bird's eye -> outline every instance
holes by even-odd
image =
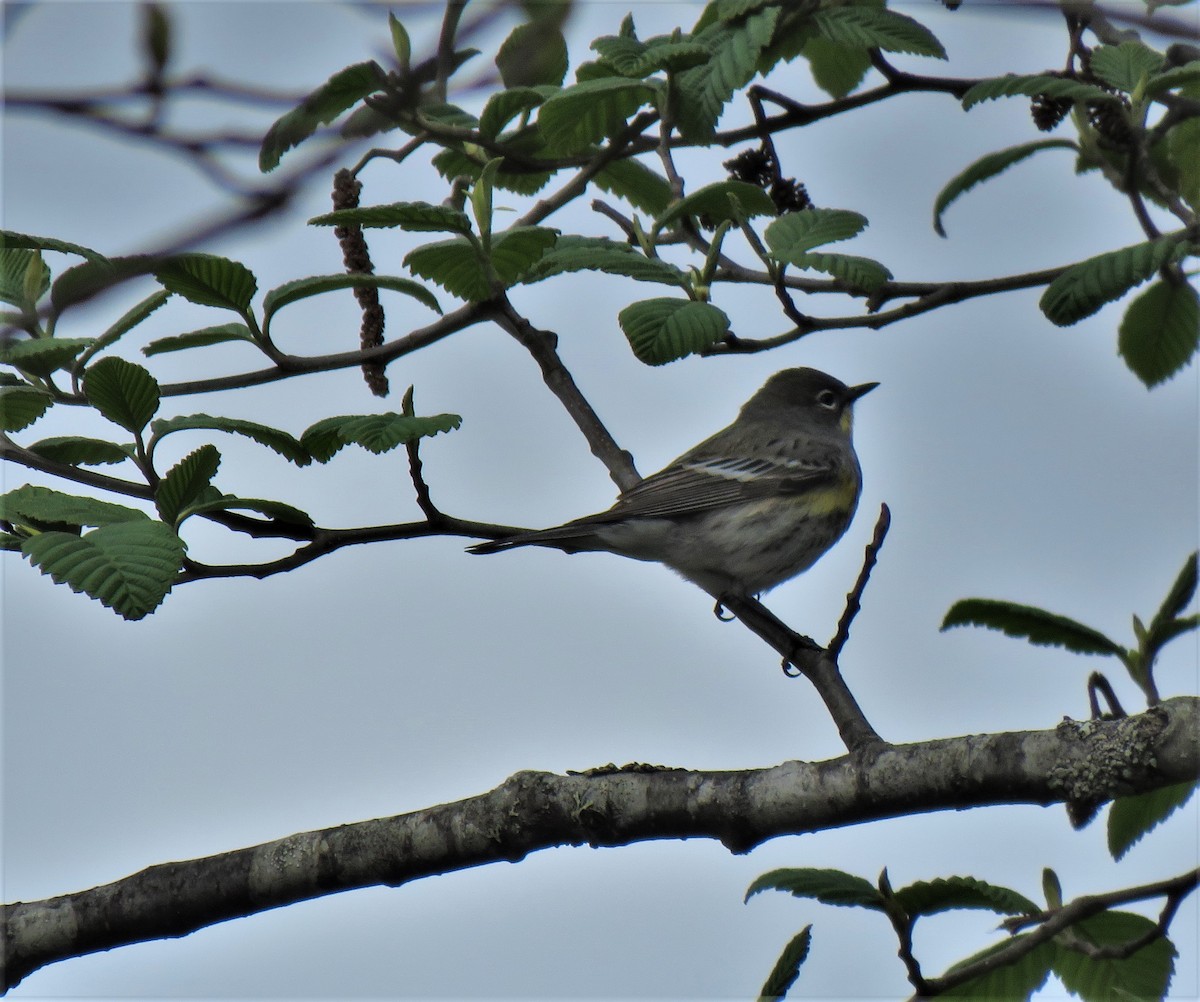
[[[821,406],[830,409],[835,409],[838,405],[838,400],[837,396],[833,391],[826,389],[818,393],[816,397],[817,403]]]

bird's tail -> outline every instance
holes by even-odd
[[[566,525],[544,530],[516,534],[508,537],[478,543],[467,548],[467,552],[476,555],[489,554],[512,548],[529,545],[541,545],[559,549],[569,553],[598,548],[588,543],[594,539],[590,527],[586,528]]]

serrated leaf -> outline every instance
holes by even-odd
[[[1150,625],[1149,634],[1151,638],[1155,637],[1165,626],[1181,614],[1187,607],[1196,593],[1200,571],[1200,554],[1194,551],[1186,560]]]
[[[80,357],[76,365],[77,368],[86,364],[92,357],[108,347],[130,330],[142,322],[170,299],[171,293],[166,290],[158,290],[134,306],[102,333]]]
[[[1130,289],[1153,275],[1165,264],[1179,260],[1188,253],[1187,244],[1177,237],[1169,235],[1096,256],[1070,267],[1051,282],[1042,295],[1039,304],[1044,314],[1056,325],[1068,326],[1094,313],[1107,303],[1120,298]]]
[[[1036,946],[1016,961],[996,968],[973,979],[945,991],[939,997],[975,999],[986,1002],[1025,1002],[1045,984],[1057,952],[1056,946],[1050,941]],[[947,975],[985,960],[1014,942],[1018,942],[1026,938],[1028,934],[1021,934],[990,946],[955,964],[946,971]]]
[[[211,326],[177,335],[173,335],[152,341],[142,348],[142,352],[147,356],[237,341],[255,342],[254,335],[246,324],[239,322],[231,322],[224,324]]]
[[[156,487],[155,499],[158,510],[164,522],[173,525],[177,522],[180,512],[199,498],[209,486],[220,465],[221,457],[219,451],[210,444],[205,444],[185,457],[167,472]]]
[[[616,77],[582,81],[565,88],[544,102],[538,110],[537,122],[546,145],[552,152],[565,153],[579,152],[609,136],[616,134],[641,107],[655,99],[656,88],[640,81]]]
[[[842,44],[821,36],[815,36],[807,39],[800,52],[807,59],[815,83],[835,100],[845,97],[859,86],[871,67],[869,50]]]
[[[245,316],[249,311],[251,300],[257,289],[256,278],[244,264],[217,255],[202,253],[189,253],[166,258],[156,270],[156,279],[167,289],[197,304],[229,309]]]
[[[38,534],[23,541],[22,550],[32,563],[58,583],[96,599],[128,620],[138,620],[155,610],[170,590],[183,562],[186,547],[176,534],[161,521],[144,520],[106,525],[80,536],[55,531]]]
[[[453,239],[426,244],[409,252],[403,260],[403,264],[415,274],[434,282],[461,299],[473,302],[483,301],[494,295],[487,270],[478,248],[463,237]]]
[[[951,909],[985,909],[1001,914],[1037,913],[1040,909],[1034,902],[1013,890],[968,877],[937,878],[931,881],[918,881],[894,892],[895,898],[907,914],[913,917],[931,915]]]
[[[335,226],[355,225],[365,228],[383,228],[398,227],[409,232],[447,232],[465,234],[471,231],[470,221],[463,211],[448,206],[420,201],[415,201],[335,210],[309,219],[308,225]]]
[[[320,125],[330,123],[343,112],[368,95],[380,89],[385,79],[384,71],[372,60],[350,66],[336,73],[297,107],[277,120],[266,133],[259,154],[259,168],[264,174],[277,167],[284,153],[312,135]]]
[[[19,431],[32,424],[48,410],[53,403],[52,395],[30,386],[9,386],[0,386],[0,428],[4,431]]]
[[[60,313],[70,306],[83,302],[125,281],[153,272],[160,260],[150,256],[138,255],[111,259],[93,258],[65,270],[54,280],[50,292],[51,303],[56,314]]]
[[[516,27],[500,46],[495,62],[506,87],[520,87],[538,85],[560,85],[568,69],[568,54],[565,40],[558,26],[548,20],[531,20]]]
[[[91,249],[78,244],[54,238],[29,235],[7,230],[0,230],[0,248],[22,248],[47,251],[52,251],[80,256],[86,259],[102,261],[106,260],[105,256]]]
[[[515,87],[495,93],[489,98],[479,119],[479,131],[482,136],[494,140],[513,119],[541,105],[547,96],[541,89],[529,87]]]
[[[405,416],[394,412],[374,415],[344,416],[327,418],[317,422],[305,431],[301,437],[301,444],[318,462],[325,463],[346,445],[357,444],[376,454],[380,454],[412,441],[458,428],[462,417],[452,414],[443,414],[424,417]]]
[[[0,301],[6,302],[23,310],[32,310],[37,302],[49,287],[51,273],[36,251],[3,246],[0,250]],[[35,275],[35,289],[29,288],[29,277],[31,268]]]
[[[673,298],[660,298],[634,302],[619,313],[618,321],[636,356],[648,365],[661,365],[703,350],[718,342],[729,332],[729,321],[726,313],[711,304]]]
[[[477,180],[483,165],[460,150],[447,147],[434,156],[431,162],[440,175],[449,180],[462,176]],[[545,186],[552,176],[550,172],[512,171],[500,170],[495,179],[496,187],[522,195],[532,195]],[[513,147],[536,146],[532,138],[525,143],[512,141]],[[539,155],[544,151],[538,145],[535,153]],[[536,129],[529,134],[536,138]],[[509,143],[508,137],[503,137],[505,142]],[[515,152],[527,152],[518,148]],[[540,145],[540,138],[535,142]]]
[[[1200,61],[1193,60],[1183,65],[1166,70],[1158,74],[1147,83],[1145,90],[1147,96],[1155,96],[1169,90],[1180,87],[1200,81]]]
[[[27,339],[8,343],[0,347],[0,364],[11,365],[22,371],[38,377],[46,377],[56,370],[69,367],[85,348],[93,343],[93,338],[59,338],[52,337]]]
[[[270,290],[263,298],[264,323],[268,322],[278,310],[285,306],[311,296],[344,289],[367,288],[385,289],[399,292],[414,298],[440,315],[442,311],[436,298],[425,286],[408,278],[397,276],[349,274],[336,274],[332,275],[315,276],[294,280]]]
[[[778,890],[787,892],[797,897],[812,898],[825,904],[868,908],[874,910],[883,910],[884,901],[876,887],[864,878],[835,869],[817,868],[784,868],[770,871],[755,879],[747,890],[744,900],[764,890]]]
[[[593,270],[643,281],[674,285],[686,289],[688,285],[688,277],[683,271],[665,261],[647,257],[630,246],[606,239],[577,236],[560,236],[554,246],[525,271],[521,279],[523,284],[531,284],[559,274],[584,270]]]
[[[594,182],[603,190],[624,199],[636,209],[655,217],[666,209],[672,197],[671,186],[663,176],[635,159],[629,158],[614,161],[605,166],[594,178]]]
[[[541,227],[515,227],[493,236],[490,259],[499,278],[506,287],[513,285],[556,244],[558,237],[557,230]]]
[[[940,41],[923,25],[908,16],[883,8],[859,4],[824,7],[814,15],[813,21],[823,36],[833,42],[863,49],[877,48],[886,51],[914,54],[946,59],[947,55]]]
[[[1011,75],[983,80],[973,86],[966,92],[961,100],[963,108],[967,110],[982,102],[1012,96],[1031,97],[1041,95],[1051,98],[1078,101],[1115,103],[1119,100],[1110,92],[1098,86],[1046,74],[1024,75]]]
[[[1160,936],[1125,959],[1090,956],[1084,952],[1062,947],[1057,950],[1052,968],[1069,992],[1089,1002],[1103,1002],[1116,998],[1162,999],[1166,994],[1174,969],[1174,962],[1177,952],[1169,939]],[[1156,924],[1147,917],[1128,912],[1107,911],[1083,920],[1069,927],[1073,935],[1095,946],[1117,946],[1131,941],[1151,931]]]
[[[145,368],[116,357],[109,357],[97,361],[86,369],[83,380],[83,389],[88,400],[104,417],[137,436],[157,412],[160,399],[160,390],[157,382]]]
[[[1070,618],[1051,613],[1039,608],[996,600],[980,599],[965,599],[955,603],[947,613],[941,626],[942,631],[955,626],[972,625],[999,630],[1009,636],[1025,639],[1036,645],[1064,647],[1077,653],[1124,656],[1124,649],[1103,634]]]
[[[284,431],[247,420],[202,414],[195,414],[155,420],[150,427],[156,443],[168,435],[183,431],[194,430],[218,431],[247,437],[273,451],[298,466],[306,466],[311,460],[311,456],[296,438]]]
[[[792,256],[790,262],[798,267],[823,272],[841,280],[855,292],[870,293],[893,278],[891,271],[875,260],[863,257],[837,253],[811,252]]]
[[[1132,846],[1190,800],[1197,787],[1196,781],[1166,786],[1146,793],[1116,798],[1110,806],[1107,821],[1107,840],[1109,852],[1115,860],[1120,860]]]
[[[54,462],[76,465],[102,465],[118,463],[130,458],[132,454],[129,447],[106,441],[82,436],[59,436],[41,440],[27,447],[29,451]]]
[[[972,187],[1001,173],[1005,170],[1042,150],[1058,148],[1078,150],[1078,145],[1072,141],[1061,139],[1045,139],[1012,147],[989,154],[974,162],[949,181],[936,198],[933,213],[933,228],[941,237],[947,236],[942,224],[942,215],[951,203]]]
[[[675,78],[680,98],[675,110],[681,134],[690,141],[703,142],[711,139],[722,110],[735,93],[747,84],[756,74],[760,56],[771,41],[780,13],[779,7],[770,7],[752,14],[738,23],[715,21],[700,28],[692,34],[692,41],[704,46],[710,54],[709,61],[680,73]]]
[[[0,531],[0,551],[11,552],[20,552],[22,543],[27,537],[6,532]]]
[[[787,213],[774,221],[766,228],[764,236],[772,255],[783,261],[793,262],[819,246],[852,238],[863,230],[868,224],[866,217],[849,210],[827,209],[807,209],[800,211]]]
[[[259,499],[247,499],[224,494],[200,500],[187,507],[180,515],[184,518],[220,510],[251,511],[292,525],[313,526],[313,520],[307,513],[291,505],[279,501]]]
[[[760,991],[759,1002],[783,998],[797,979],[799,971],[809,952],[811,941],[811,925],[807,925],[788,942]]]
[[[737,221],[739,216],[746,219],[766,215],[774,216],[778,212],[769,195],[761,188],[751,183],[735,180],[726,180],[707,185],[675,202],[655,220],[655,228],[664,228],[684,216],[705,216],[715,224],[726,220]]]
[[[1094,48],[1089,56],[1088,64],[1090,71],[1111,86],[1130,94],[1142,83],[1161,71],[1164,63],[1163,55],[1138,42],[1129,41],[1115,45],[1105,45]]]
[[[1200,297],[1191,285],[1181,279],[1177,281],[1158,280],[1136,297],[1128,306],[1119,326],[1118,351],[1128,366],[1149,389],[1166,380],[1188,364],[1200,345]]]
[[[25,485],[0,496],[0,517],[8,521],[36,525],[104,526],[121,523],[147,520],[148,516],[142,511],[88,497],[70,495],[39,486]]]
[[[591,48],[598,53],[602,60],[623,76],[630,78],[642,78],[657,71],[678,72],[704,64],[710,57],[709,50],[703,44],[683,38],[674,38],[670,36],[658,36],[644,42],[626,35],[600,37],[592,42]]]

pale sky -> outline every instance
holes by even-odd
[[[708,597],[662,568],[599,553],[574,556],[534,548],[481,559],[462,552],[469,539],[437,538],[348,549],[284,576],[187,584],[144,622],[128,623],[4,554],[4,900],[37,899],[108,882],[158,862],[218,853],[302,831],[414,810],[488,790],[514,772],[640,761],[700,769],[734,769],[840,756],[837,733],[808,683],[783,678],[775,654],[740,626],[716,621]],[[824,331],[774,352],[643,367],[628,349],[615,315],[632,298],[663,294],[618,278],[583,273],[515,290],[512,300],[536,326],[559,332],[562,357],[614,436],[647,474],[725,424],[772,371],[801,364],[881,387],[858,405],[855,432],[865,483],[859,515],[842,543],[808,573],[771,593],[766,603],[791,625],[822,640],[831,636],[883,500],[894,522],[841,665],[873,725],[892,742],[1054,726],[1064,716],[1087,717],[1086,675],[1105,670],[1128,710],[1141,704],[1118,666],[976,630],[937,631],[954,600],[978,595],[1043,605],[1131,643],[1130,614],[1152,615],[1197,538],[1197,366],[1148,393],[1115,353],[1119,303],[1066,330],[1039,314],[1036,290],[968,302],[880,330]],[[769,893],[741,902],[755,876],[782,866],[840,867],[873,880],[886,865],[894,884],[966,873],[1039,899],[1042,866],[1056,869],[1068,897],[1164,878],[1197,862],[1195,805],[1114,864],[1105,850],[1103,819],[1075,834],[1061,807],[988,809],[904,819],[770,842],[744,857],[705,840],[557,850],[392,889],[355,891],[160,941],[65,962],[34,973],[10,998],[754,997],[785,942],[812,922],[814,947],[793,994],[798,998],[899,997],[908,987],[884,918]],[[946,214],[947,240],[930,228],[932,201],[947,180],[983,153],[1036,138],[1024,100],[990,102],[964,114],[946,95],[913,95],[776,138],[785,171],[803,181],[818,205],[862,211],[872,224],[846,251],[879,258],[903,281],[988,277],[1063,264],[1142,239],[1129,207],[1096,176],[1075,179],[1071,153],[1052,150],[967,195]],[[356,369],[165,403],[163,414],[226,413],[299,432],[323,416],[395,410],[412,383],[418,413],[461,413],[462,428],[421,445],[434,501],[460,517],[538,527],[608,507],[615,490],[521,348],[500,330],[479,326],[391,366],[392,400],[371,398]],[[13,112],[3,120],[3,226],[125,254],[180,234],[220,204],[213,190],[177,160]],[[179,65],[305,92],[345,65],[387,52],[386,8],[283,2],[175,6]],[[402,450],[379,458],[351,447],[325,466],[296,470],[266,449],[221,436],[223,490],[298,504],[324,525],[362,525],[418,519]],[[134,4],[41,3],[19,19],[5,45],[4,86],[13,90],[125,83],[137,73]],[[1060,65],[1064,32],[1053,21],[929,3],[906,7],[943,39],[950,63],[896,56],[900,67],[972,77]],[[297,277],[341,270],[331,231],[303,223],[329,207],[327,184],[317,182],[285,217],[204,249],[239,259],[258,275],[260,292]],[[314,354],[354,348],[359,314],[348,292],[283,312],[275,332],[286,350]],[[956,913],[919,927],[918,954],[930,974],[990,942],[995,916]],[[364,204],[446,196],[441,182],[417,157],[401,169],[383,160],[364,171]],[[163,383],[262,367],[251,351],[236,345],[160,357],[147,363]],[[191,555],[208,564],[274,558],[283,549],[192,520],[184,528]],[[745,336],[787,329],[769,289],[719,288],[713,298]],[[175,300],[123,343],[119,353],[139,362],[146,341],[230,319]],[[1198,995],[1196,897],[1177,916],[1175,998]],[[615,33],[629,5],[591,0],[568,26],[573,64],[595,35]],[[1196,691],[1196,635],[1169,647],[1157,671],[1163,696]],[[59,334],[95,335],[151,286],[76,311]],[[112,432],[102,422],[60,407],[16,440]],[[699,4],[637,4],[643,37],[695,21]],[[369,233],[377,272],[401,274],[400,256],[423,235]],[[726,150],[701,150],[679,158],[692,188],[720,178]],[[770,86],[802,100],[821,101],[803,61],[779,68]],[[390,337],[433,316],[411,300],[385,294]],[[551,225],[621,238],[583,202]],[[437,27],[397,4],[422,54]],[[75,492],[20,467],[3,467],[3,489],[39,482]],[[235,123],[230,113],[196,102],[193,121]],[[176,459],[207,440],[195,433],[168,442]],[[846,301],[811,304],[823,316],[854,308]],[[530,203],[504,193],[496,201],[521,211]],[[736,101],[722,124],[746,119]],[[262,130],[272,113],[242,119]]]

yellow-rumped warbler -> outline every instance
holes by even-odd
[[[636,559],[661,562],[717,598],[727,594],[757,595],[806,570],[844,534],[855,512],[861,488],[860,467],[851,441],[852,403],[879,384],[873,382],[850,387],[822,372],[805,367],[779,371],[745,404],[734,422],[625,492],[609,510],[540,531],[527,532],[469,547],[469,553],[484,554],[523,545],[543,545],[567,551],[608,551]]]

